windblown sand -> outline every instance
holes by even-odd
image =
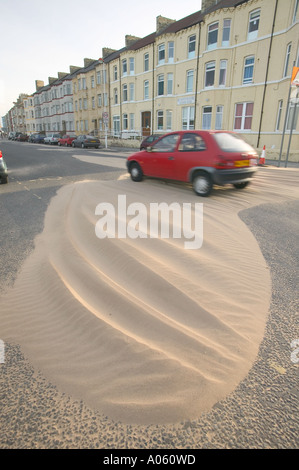
[[[186,419],[194,419],[230,393],[248,372],[256,357],[263,334],[269,306],[271,287],[269,271],[254,237],[238,216],[239,210],[259,202],[258,195],[252,190],[228,193],[206,199],[198,198],[186,187],[148,181],[138,184],[124,179],[117,181],[83,182],[63,187],[52,200],[46,213],[44,231],[35,240],[35,249],[26,261],[14,286],[1,301],[1,338],[8,342],[17,342],[33,364],[63,391],[108,415],[112,419],[130,423],[173,423]],[[143,203],[150,212],[149,202],[203,203],[203,243],[201,249],[184,249],[184,239],[169,238],[98,238],[94,230],[100,217],[94,213],[97,205],[103,202],[110,203],[117,209],[118,195],[126,195],[127,204]]]

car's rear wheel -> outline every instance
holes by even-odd
[[[74,149],[75,145],[72,141],[72,146]]]
[[[198,195],[203,197],[207,197],[211,193],[213,186],[212,178],[211,177],[208,173],[204,171],[200,171],[195,174],[192,183],[194,192]]]
[[[143,177],[143,173],[141,168],[139,164],[135,162],[131,164],[130,168],[130,172],[131,178],[134,182],[138,182],[142,181]]]
[[[246,182],[236,183],[232,185],[237,189],[242,189],[246,187],[249,183],[249,181]]]
[[[86,148],[85,147],[84,143],[81,144],[82,149]]]
[[[0,179],[2,185],[3,184],[7,184],[8,182],[8,176],[6,175],[2,175]]]

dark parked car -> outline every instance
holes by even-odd
[[[77,137],[72,142],[72,147],[77,147],[86,148],[90,147],[99,148],[100,144],[100,140],[96,137],[88,135],[80,135]]]
[[[144,176],[154,177],[191,183],[196,194],[207,197],[211,192],[214,184],[219,185],[232,184],[239,189],[245,188],[257,170],[257,162],[258,156],[255,150],[236,133],[225,131],[179,131],[164,135],[150,147],[146,150],[140,151],[127,158],[127,167],[133,181],[141,181]]]
[[[58,140],[58,145],[61,146],[71,146],[73,140],[76,139],[76,135],[74,134],[69,134],[67,135],[63,135],[63,137]]]
[[[161,137],[161,134],[153,134],[147,137],[142,141],[140,146],[140,150],[143,150],[150,146],[160,137]]]
[[[27,141],[34,143],[44,143],[44,141],[45,135],[43,134],[32,134],[29,138],[29,140]]]
[[[28,135],[24,134],[20,134],[16,137],[16,141],[24,142],[28,141],[29,137]]]
[[[0,180],[1,184],[6,184],[8,181],[8,171],[6,163],[4,159],[1,150],[0,153]]]

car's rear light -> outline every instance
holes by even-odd
[[[220,168],[230,168],[234,166],[234,162],[229,160],[223,156],[218,156],[216,162],[216,166]]]
[[[0,158],[2,158],[2,152],[0,150]]]

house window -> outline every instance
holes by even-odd
[[[203,107],[203,114],[202,125],[202,129],[207,130],[211,129],[212,111],[212,107],[210,106],[205,106],[207,107]]]
[[[160,75],[158,75],[158,95],[164,95],[164,75],[162,74]]]
[[[122,75],[125,76],[127,75],[127,59],[123,59],[122,62]]]
[[[208,31],[208,45],[207,49],[209,50],[214,49],[217,47],[218,37],[218,31],[219,23],[217,22],[210,25],[209,24]]]
[[[83,109],[86,110],[88,106],[87,105],[87,98],[84,98],[83,101]]]
[[[98,71],[97,74],[97,84],[101,84],[101,71]]]
[[[116,115],[118,116],[113,116],[113,127],[114,135],[119,135],[120,133],[120,116]]]
[[[86,78],[84,78],[86,77],[82,78],[82,89],[85,90],[86,90]]]
[[[278,105],[278,111],[277,115],[276,126],[275,130],[278,131],[279,131],[280,127],[282,112],[283,100],[279,100]]]
[[[118,104],[118,90],[116,87],[114,90],[114,104]]]
[[[225,86],[226,82],[226,78],[227,64],[227,60],[221,60],[220,63],[219,81],[219,86]]]
[[[149,54],[147,53],[145,54],[144,55],[144,71],[148,71],[149,69]]]
[[[101,107],[102,105],[102,95],[100,94],[98,94],[98,106]]]
[[[144,99],[147,100],[149,99],[149,81],[147,80],[145,81],[144,82]]]
[[[196,35],[193,35],[188,38],[188,58],[193,58],[195,57],[196,39]]]
[[[130,116],[130,130],[134,130],[135,128],[135,117],[134,113],[130,113],[129,118]]]
[[[257,38],[258,34],[259,25],[260,17],[260,10],[256,10],[252,12],[251,11],[249,18],[248,36],[248,40],[252,40]]]
[[[135,62],[134,58],[130,58],[129,60],[130,74],[130,75],[134,75],[135,66]]]
[[[82,100],[80,97],[79,102],[79,110],[82,110]]]
[[[172,112],[171,110],[167,110],[166,113],[166,130],[172,130]]]
[[[91,88],[94,88],[95,86],[95,78],[93,75],[91,78]]]
[[[236,130],[250,130],[251,128],[253,112],[253,102],[246,102],[244,103],[237,103],[235,107],[234,128]]]
[[[127,88],[127,84],[124,84],[123,87],[123,101],[128,101],[128,95]]]
[[[285,60],[284,70],[283,77],[286,77],[288,74],[289,62],[291,50],[291,43],[289,43],[287,47],[286,55]]]
[[[128,129],[128,116],[127,114],[123,114],[123,129],[126,130]]]
[[[158,46],[158,64],[163,64],[165,61],[165,44],[163,43]]]
[[[95,109],[95,97],[92,97],[92,109]]]
[[[293,130],[296,130],[298,120],[299,110],[299,105],[295,106],[296,103],[290,103],[289,107],[288,108],[288,112],[286,128],[287,131]]]
[[[185,130],[193,130],[194,128],[194,107],[183,107],[182,110],[182,129]]]
[[[82,90],[81,89],[81,78],[78,78],[78,91]]]
[[[205,71],[205,87],[210,87],[214,86],[215,76],[215,63],[214,61],[206,64]]]
[[[130,101],[134,101],[134,83],[130,83],[129,86],[129,99]]]
[[[194,91],[193,90],[193,85],[194,71],[192,70],[188,70],[190,71],[187,71],[186,89],[186,93]]]
[[[215,128],[216,130],[220,130],[224,127],[222,127],[223,123],[223,106],[220,106],[220,105],[216,107],[216,117]]]
[[[169,63],[173,63],[174,59],[174,43],[175,42],[172,41],[168,42],[168,61]]]
[[[157,128],[158,130],[162,130],[163,128],[163,111],[161,110],[160,109],[157,113]]]
[[[114,76],[114,80],[117,80],[118,76],[117,71],[117,66],[114,66],[113,71]]]
[[[253,81],[253,77],[254,61],[254,57],[253,56],[245,58],[244,68],[243,83],[244,84],[252,83]]]
[[[104,93],[103,95],[104,99],[104,106],[108,106],[108,93]]]
[[[229,46],[230,37],[231,21],[230,19],[225,19],[223,23],[222,41],[222,46],[225,47]]]
[[[168,95],[172,95],[173,93],[173,73],[168,73],[167,76],[167,93]]]

